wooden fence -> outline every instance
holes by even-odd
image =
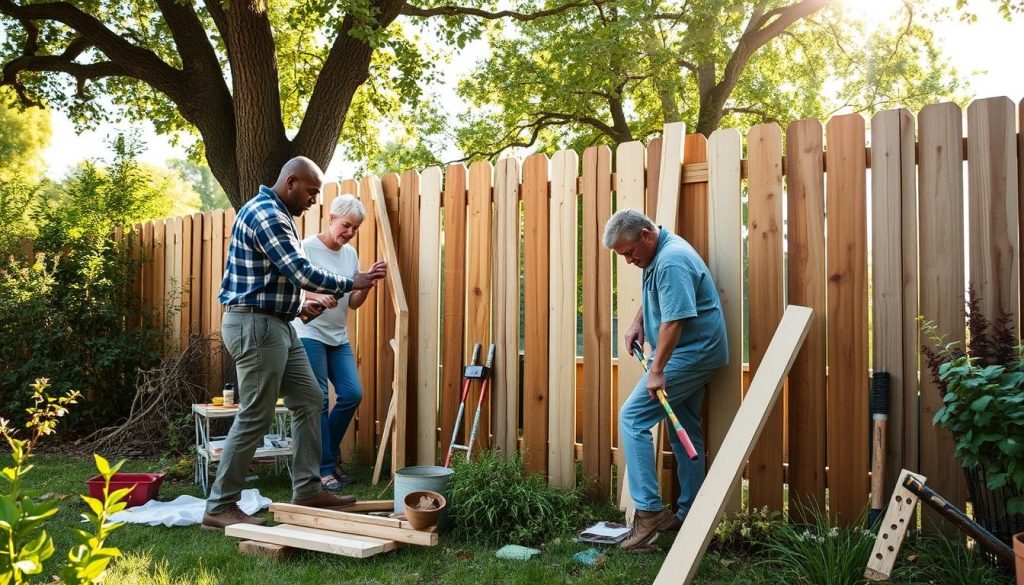
[[[930,423],[941,402],[927,370],[920,372],[918,314],[935,322],[951,341],[964,339],[964,293],[968,277],[979,293],[987,316],[1010,311],[1019,325],[1019,233],[1022,166],[1014,103],[1004,97],[975,101],[967,110],[966,141],[961,108],[951,102],[927,106],[916,116],[904,109],[873,115],[868,135],[861,115],[836,116],[824,126],[816,120],[754,126],[744,138],[735,130],[617,145],[572,152],[452,165],[380,176],[409,305],[408,419],[405,431],[408,464],[432,464],[444,457],[459,401],[461,369],[474,343],[498,344],[494,376],[476,446],[524,451],[528,469],[545,473],[554,485],[572,486],[577,459],[603,495],[614,494],[612,466],[618,462],[617,410],[641,372],[612,336],[613,317],[629,320],[639,305],[639,273],[600,245],[603,224],[615,208],[633,207],[656,216],[658,183],[679,185],[679,230],[708,261],[722,297],[730,336],[731,364],[716,375],[707,394],[705,423],[711,462],[742,398],[744,345],[749,346],[749,370],[756,370],[787,302],[809,306],[816,312],[812,329],[788,380],[788,391],[767,424],[748,466],[750,505],[782,509],[784,481],[791,501],[823,501],[827,485],[831,511],[850,521],[867,505],[869,485],[869,367],[892,374],[892,399],[886,469],[889,489],[903,466],[927,476],[930,485],[956,503],[967,499],[949,435]],[[221,308],[216,302],[234,210],[146,223],[135,230],[148,261],[139,279],[140,292],[168,319],[178,341],[219,330]],[[394,335],[394,317],[384,290],[377,290],[355,314],[355,345],[365,397],[344,449],[369,462],[386,416],[394,367],[388,342]],[[298,223],[304,236],[325,228],[329,203],[340,191],[358,194],[369,204],[365,179],[327,185],[322,206],[313,206]],[[367,219],[355,241],[363,266],[378,258],[376,222]],[[169,292],[185,283],[180,312],[164,309],[175,302]],[[583,359],[577,357],[577,319],[582,319]],[[662,475],[668,498],[671,456]],[[577,301],[577,271],[582,275],[581,313]],[[749,315],[744,315],[744,290],[749,298]],[[466,405],[476,405],[476,387]]]

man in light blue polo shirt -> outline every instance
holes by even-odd
[[[606,224],[603,242],[630,263],[643,269],[642,307],[625,333],[626,346],[631,347],[634,341],[650,343],[653,354],[649,359],[650,369],[639,381],[619,412],[620,440],[625,453],[629,489],[635,504],[636,514],[630,535],[619,545],[625,550],[638,550],[653,544],[659,532],[678,530],[704,478],[705,456],[701,425],[701,411],[705,386],[715,370],[729,361],[726,331],[720,300],[708,267],[690,244],[638,211],[627,209],[615,213]],[[666,415],[656,396],[658,388],[664,388],[668,400],[698,453],[698,460],[690,461],[674,433],[669,433],[681,489],[676,515],[665,508],[659,495],[651,428]]]

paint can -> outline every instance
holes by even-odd
[[[439,530],[446,528],[448,521],[448,512],[451,507],[448,491],[448,481],[452,473],[451,469],[440,466],[411,466],[398,470],[395,475],[394,487],[394,512],[402,512],[404,507],[404,499],[409,493],[417,491],[431,491],[441,494],[449,503],[443,510],[437,524]]]

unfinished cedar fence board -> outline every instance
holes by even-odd
[[[959,125],[962,113],[953,103],[928,106],[918,114],[902,110],[880,112],[872,119],[872,149],[863,148],[865,137],[858,132],[855,141],[842,130],[840,143],[822,139],[822,149],[810,142],[819,123],[804,120],[789,125],[782,167],[787,204],[783,229],[789,249],[784,259],[787,301],[816,308],[811,299],[830,284],[831,271],[815,268],[816,257],[802,262],[795,248],[808,246],[807,253],[824,255],[820,235],[826,224],[825,212],[793,205],[794,189],[806,189],[805,198],[837,195],[840,204],[861,205],[861,198],[887,202],[886,221],[873,222],[872,236],[884,237],[886,244],[863,241],[873,272],[884,268],[886,277],[876,279],[870,292],[876,330],[875,361],[895,377],[898,370],[906,382],[893,396],[887,447],[887,483],[891,488],[901,467],[920,470],[941,493],[963,506],[966,491],[958,492],[964,484],[952,453],[952,442],[929,424],[939,399],[928,376],[924,376],[918,405],[917,370],[921,346],[914,317],[919,313],[939,322],[946,339],[961,338],[962,283],[985,274],[994,290],[1012,289],[1006,278],[1020,280],[1019,253],[1008,255],[1002,242],[1012,239],[1013,225],[1020,226],[1020,209],[1012,209],[1013,189],[1021,197],[1021,134],[1017,123],[1010,124],[1005,99],[982,100],[967,111],[967,139]],[[552,162],[540,153],[522,161],[522,176],[517,183],[514,171],[493,179],[493,208],[491,262],[497,268],[499,226],[521,226],[523,300],[519,302],[526,341],[518,353],[511,346],[499,354],[522,368],[521,410],[514,414],[492,400],[492,421],[519,419],[527,469],[547,473],[549,448],[562,449],[568,460],[585,458],[592,445],[580,444],[585,416],[572,401],[583,401],[587,359],[578,359],[570,389],[550,383],[552,337],[550,270],[552,246],[569,226],[551,220]],[[416,383],[417,403],[416,416],[415,437],[405,464],[436,462],[438,426],[444,426],[447,395],[437,377],[450,373],[458,378],[464,357],[463,338],[466,325],[468,223],[465,218],[469,179],[466,166],[454,165],[421,172],[419,194],[403,173],[395,194],[386,191],[384,208],[395,230],[400,273],[405,274],[411,260],[402,252],[412,203],[419,196],[418,238],[420,255],[436,254],[433,285],[424,271],[418,274],[416,304],[417,323],[428,323],[410,342],[417,348]],[[135,253],[147,258],[131,282],[150,306],[177,300],[155,296],[159,279],[165,292],[176,289],[172,281],[180,272],[183,306],[159,311],[171,331],[180,322],[182,346],[193,335],[212,334],[221,309],[216,299],[231,222],[231,212],[213,211],[194,215],[182,222],[180,271],[175,266],[178,256],[156,245],[155,221],[124,231]],[[828,464],[830,481],[833,471],[855,475],[850,501],[867,499],[855,493],[867,485],[867,474],[856,461],[867,461],[868,443],[848,441],[852,448],[834,453],[821,463],[821,442],[808,439],[845,423],[833,412],[822,412],[811,403],[824,401],[822,394],[806,394],[831,383],[825,371],[857,370],[857,378],[868,379],[841,351],[828,358],[798,358],[789,379],[792,404],[782,404],[787,422],[782,431],[791,494],[818,492]],[[708,139],[706,163],[693,163],[699,153],[682,158],[677,216],[691,203],[685,199],[707,182],[709,213],[708,264],[720,289],[731,343],[746,343],[728,323],[743,318],[738,301],[748,292],[752,307],[768,302],[762,291],[739,284],[725,285],[730,273],[742,274],[742,256],[734,260],[716,251],[716,238],[742,238],[741,230],[723,222],[713,206],[737,206],[752,167],[743,157],[745,136],[726,149],[715,149],[717,133]],[[353,343],[364,391],[354,430],[344,439],[342,452],[372,462],[378,448],[392,392],[393,377],[387,377],[394,312],[382,309],[389,300],[386,284],[373,292],[362,309],[354,313]],[[657,217],[658,186],[661,182],[663,139],[657,138],[644,146],[636,143],[637,155],[615,157],[609,182],[619,199],[623,178],[630,178],[646,196],[639,203],[651,217]],[[739,401],[729,382],[707,393],[707,446],[709,463],[713,461]],[[349,179],[325,186],[324,206],[336,191],[361,194],[373,220],[364,222],[354,243],[364,267],[379,256],[376,215],[368,190],[359,190],[359,182]],[[818,315],[804,345],[824,346],[821,337],[862,339],[861,331],[847,330],[849,319],[820,324],[827,307]],[[859,155],[872,167],[872,184],[852,189],[849,182],[827,178],[846,173],[842,162],[832,163],[843,149],[852,164]],[[999,228],[964,230],[949,218],[980,210],[989,205]],[[586,199],[582,184],[598,184],[594,166],[579,166],[578,161],[571,174],[566,167],[560,173],[574,176],[573,197]],[[498,307],[492,299],[511,296],[492,271],[490,310],[496,335]],[[564,419],[551,422],[552,398],[569,399],[558,407],[571,416],[571,428],[567,433]],[[614,358],[611,364],[613,381],[632,366],[630,359]],[[518,211],[508,197],[498,206],[499,188],[515,189],[521,201]],[[220,364],[211,362],[210,393],[219,391]],[[172,246],[177,227],[164,221],[163,248]],[[436,203],[426,203],[426,174],[433,172]],[[462,229],[448,220],[460,214],[449,205],[448,197],[461,200]],[[323,227],[328,211],[321,207],[317,227],[298,221],[300,232]],[[610,403],[609,421],[616,420],[625,387]],[[604,456],[610,461],[617,457],[615,425],[609,425],[612,452]],[[661,493],[671,493],[668,465],[662,469]],[[731,368],[741,368],[738,351],[731,351],[735,362],[717,375],[734,376]],[[440,273],[441,254],[461,253],[461,263],[444,258],[445,275]],[[987,294],[987,299],[1019,297],[1019,281],[1016,292]],[[867,354],[864,339],[851,343],[859,357]],[[626,296],[626,279],[619,279],[618,303]],[[703,148],[695,137],[685,139],[690,151]],[[842,275],[832,286],[858,285]],[[454,331],[441,331],[440,301],[444,297],[444,327]],[[969,221],[987,226],[985,217],[978,213]],[[794,287],[796,273],[805,274],[803,286]],[[447,278],[450,270],[463,274],[458,282]],[[504,239],[506,249],[513,244],[510,228]],[[583,324],[595,313],[584,307]],[[871,204],[870,211],[878,215],[884,206]],[[885,344],[885,361],[878,353],[880,344]],[[625,374],[622,382],[630,383],[635,374]],[[579,264],[584,243],[573,260]],[[156,256],[163,256],[163,267],[157,267]],[[966,190],[960,185],[965,178],[971,181]],[[833,160],[824,160],[826,145]],[[975,205],[964,208],[968,196]],[[917,258],[918,249],[930,252]],[[1016,153],[1006,145],[1016,142]],[[832,309],[850,312],[850,306]],[[899,201],[899,222],[894,214]],[[440,406],[421,408],[421,403]]]
[[[766,350],[760,368],[751,381],[751,386],[726,436],[719,454],[696,498],[656,578],[655,585],[677,584],[681,575],[685,583],[691,583],[732,492],[756,441],[781,393],[783,382],[808,332],[813,311],[809,308],[790,305],[784,313],[775,334]]]
[[[296,549],[291,547],[269,543],[251,540],[243,540],[239,542],[239,553],[249,556],[254,556],[268,558],[272,560],[282,561],[287,559],[294,555]]]
[[[272,526],[265,526],[246,524],[235,524],[225,528],[225,535],[233,537],[350,557],[364,558],[396,549],[397,545],[395,541],[340,533],[313,528],[283,524]]]
[[[782,134],[779,125],[772,123],[755,125],[748,134],[749,161],[748,168],[749,287],[760,292],[761,301],[749,314],[749,370],[755,376],[783,313],[784,307],[783,207],[782,202]],[[755,509],[766,506],[773,511],[781,511],[783,495],[783,454],[784,406],[782,400],[773,409],[751,454],[748,469],[750,508]]]

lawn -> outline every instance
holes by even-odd
[[[672,541],[664,535],[659,542],[660,552],[637,554],[620,552],[612,546],[602,548],[608,559],[605,565],[596,569],[576,563],[571,556],[589,547],[573,541],[573,533],[549,540],[542,547],[542,554],[529,561],[499,560],[494,555],[496,548],[479,546],[443,535],[438,548],[408,547],[366,559],[353,559],[318,553],[302,553],[284,562],[241,556],[237,551],[237,539],[202,530],[197,526],[171,528],[128,525],[114,533],[108,544],[119,547],[126,556],[115,564],[104,582],[110,584],[161,583],[247,584],[292,583],[496,584],[597,583],[651,584]],[[49,527],[57,552],[45,574],[53,574],[59,559],[63,560],[71,540],[71,533],[85,507],[76,495],[85,491],[85,480],[96,474],[89,461],[51,454],[34,457],[35,468],[25,477],[28,488],[38,490],[39,497],[57,498],[61,510]],[[771,559],[742,556],[716,550],[714,545],[702,564],[696,583],[746,584],[778,582],[777,567],[767,564]],[[938,582],[914,570],[904,570],[898,583],[942,582],[975,585],[1010,583],[1009,579],[971,561],[968,567],[951,566],[940,573],[951,576]],[[286,501],[291,495],[286,474],[275,475],[271,465],[255,466],[257,477],[247,485],[276,501]],[[178,477],[165,481],[159,497],[167,501],[181,494],[201,495],[191,481],[191,468],[184,462],[177,465]],[[354,469],[361,481],[351,491],[362,499],[390,498],[390,492],[368,485],[369,469]],[[149,460],[126,463],[124,471],[152,471],[173,469],[173,463]],[[957,554],[938,553],[935,562],[954,562]],[[828,578],[828,583],[846,583]]]

